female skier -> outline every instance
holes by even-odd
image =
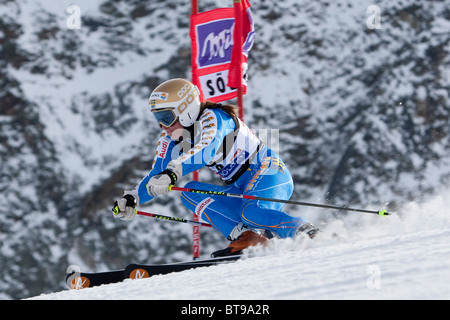
[[[293,191],[293,181],[288,169],[278,155],[272,150],[264,145],[258,138],[237,116],[237,108],[230,105],[224,105],[208,102],[200,103],[198,88],[185,79],[171,79],[157,86],[151,94],[149,100],[151,111],[162,129],[151,171],[133,190],[124,192],[123,197],[116,201],[113,208],[114,217],[123,220],[131,220],[136,214],[136,206],[149,201],[155,197],[168,193],[170,186],[174,185],[181,177],[206,166],[220,176],[227,186],[219,186],[193,181],[186,184],[186,188],[254,195],[270,198],[289,199]],[[269,241],[267,235],[274,234],[281,238],[292,237],[304,231],[312,239],[318,230],[313,225],[300,218],[291,216],[282,211],[283,203],[252,200],[185,192],[181,192],[182,202],[187,208],[207,221],[231,242],[227,248],[214,252],[212,257],[240,254],[245,248],[259,244],[264,245]]]

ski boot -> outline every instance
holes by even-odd
[[[261,244],[263,246],[268,244],[269,240],[267,237],[249,228],[241,222],[232,230],[228,238],[231,242],[227,248],[213,252],[211,255],[212,258],[243,254],[242,251],[247,248]]]
[[[319,230],[310,223],[304,223],[298,228],[295,234],[297,236],[301,236],[305,234],[311,239],[315,239],[314,238],[319,232]]]

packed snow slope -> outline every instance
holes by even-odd
[[[327,231],[339,233],[339,239],[331,238],[324,231],[319,239],[300,242],[292,240],[277,240],[267,249],[254,251],[255,256],[234,263],[185,271],[138,280],[126,280],[121,283],[80,290],[68,290],[51,294],[37,296],[31,299],[177,299],[183,300],[226,299],[238,300],[259,299],[450,299],[450,219],[447,213],[450,205],[450,199],[443,194],[420,205],[412,203],[404,207],[395,215],[384,217],[354,214],[344,219],[336,220],[328,225]]]

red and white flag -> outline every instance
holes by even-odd
[[[254,25],[248,0],[235,0],[234,5],[235,19],[236,23],[241,28],[235,28],[235,31],[233,35],[233,42],[241,44],[241,48],[234,46],[232,56],[228,81],[228,86],[235,88],[241,86],[245,95],[246,91],[246,84],[248,65],[248,54],[253,45],[255,33]],[[240,15],[240,20],[238,23],[238,15]],[[241,72],[239,68],[241,68]]]

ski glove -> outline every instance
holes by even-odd
[[[150,196],[155,197],[155,196],[167,194],[170,190],[170,189],[182,175],[182,167],[180,162],[176,160],[172,160],[164,171],[159,174],[152,177],[149,181],[146,186],[148,192]]]
[[[125,191],[124,196],[114,203],[114,207],[112,209],[113,214],[116,219],[127,221],[132,220],[136,214],[137,210],[136,207],[139,202],[139,197],[135,192],[129,191]]]

